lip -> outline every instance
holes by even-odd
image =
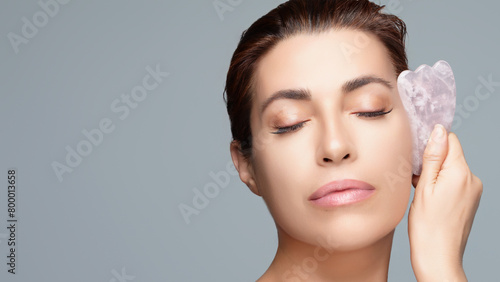
[[[352,179],[342,179],[344,180],[333,181],[324,185],[309,196],[308,200],[314,204],[323,207],[332,207],[350,204],[358,202],[370,197],[375,191],[375,187],[363,181]]]

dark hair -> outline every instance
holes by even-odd
[[[233,140],[239,142],[239,150],[248,159],[252,154],[252,138],[250,124],[250,116],[252,103],[254,80],[254,71],[259,59],[280,41],[294,35],[302,33],[317,33],[327,31],[331,29],[350,29],[368,32],[376,36],[388,50],[393,65],[397,75],[408,68],[405,46],[406,26],[404,22],[396,16],[382,13],[383,7],[366,0],[291,0],[280,5],[260,18],[242,33],[239,43],[232,57],[226,80],[224,98],[230,120]]]

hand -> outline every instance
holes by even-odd
[[[420,176],[413,176],[412,182],[415,189],[414,198],[411,204],[408,219],[408,227],[412,267],[418,281],[467,281],[462,264],[463,256],[467,241],[480,200],[483,187],[481,180],[471,172],[466,162],[463,151],[457,136],[453,133],[447,134],[445,128],[440,125],[435,128],[424,152],[422,172]],[[442,138],[434,134],[439,132],[439,128],[443,129]]]

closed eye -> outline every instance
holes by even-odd
[[[274,128],[278,130],[274,132],[270,132],[273,134],[282,134],[290,132],[296,131],[301,128],[305,125],[305,122],[302,122],[291,126],[285,127],[276,127]]]
[[[283,134],[296,131],[300,129],[304,126],[307,121],[305,121],[291,126],[285,127],[276,127],[274,128],[278,131],[272,132],[270,133],[275,134]],[[366,112],[354,113],[359,117],[364,117],[373,118],[385,115],[390,113],[394,109],[390,109],[392,110],[386,112],[382,111],[370,112]]]
[[[382,109],[382,111],[370,112],[364,112],[356,113],[356,116],[360,117],[367,117],[371,118],[380,116],[385,115],[391,112],[392,112],[393,109],[389,110],[391,111],[384,112]]]

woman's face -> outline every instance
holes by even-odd
[[[300,34],[281,41],[260,60],[255,71],[254,97],[251,114],[251,128],[253,139],[253,157],[247,174],[241,178],[257,194],[262,196],[279,229],[295,239],[314,245],[324,245],[326,241],[329,247],[346,250],[357,249],[370,244],[390,233],[402,219],[408,204],[411,187],[411,157],[412,143],[409,122],[397,90],[397,78],[387,50],[375,36],[360,31],[348,30],[334,30],[319,34]],[[354,179],[370,183],[375,189],[369,197],[351,204],[327,207],[318,206],[307,199],[319,188],[333,180]],[[377,117],[358,116],[357,113],[376,112],[391,112]],[[289,93],[267,103],[272,96],[280,91]],[[294,130],[286,132],[286,127],[295,126]]]

